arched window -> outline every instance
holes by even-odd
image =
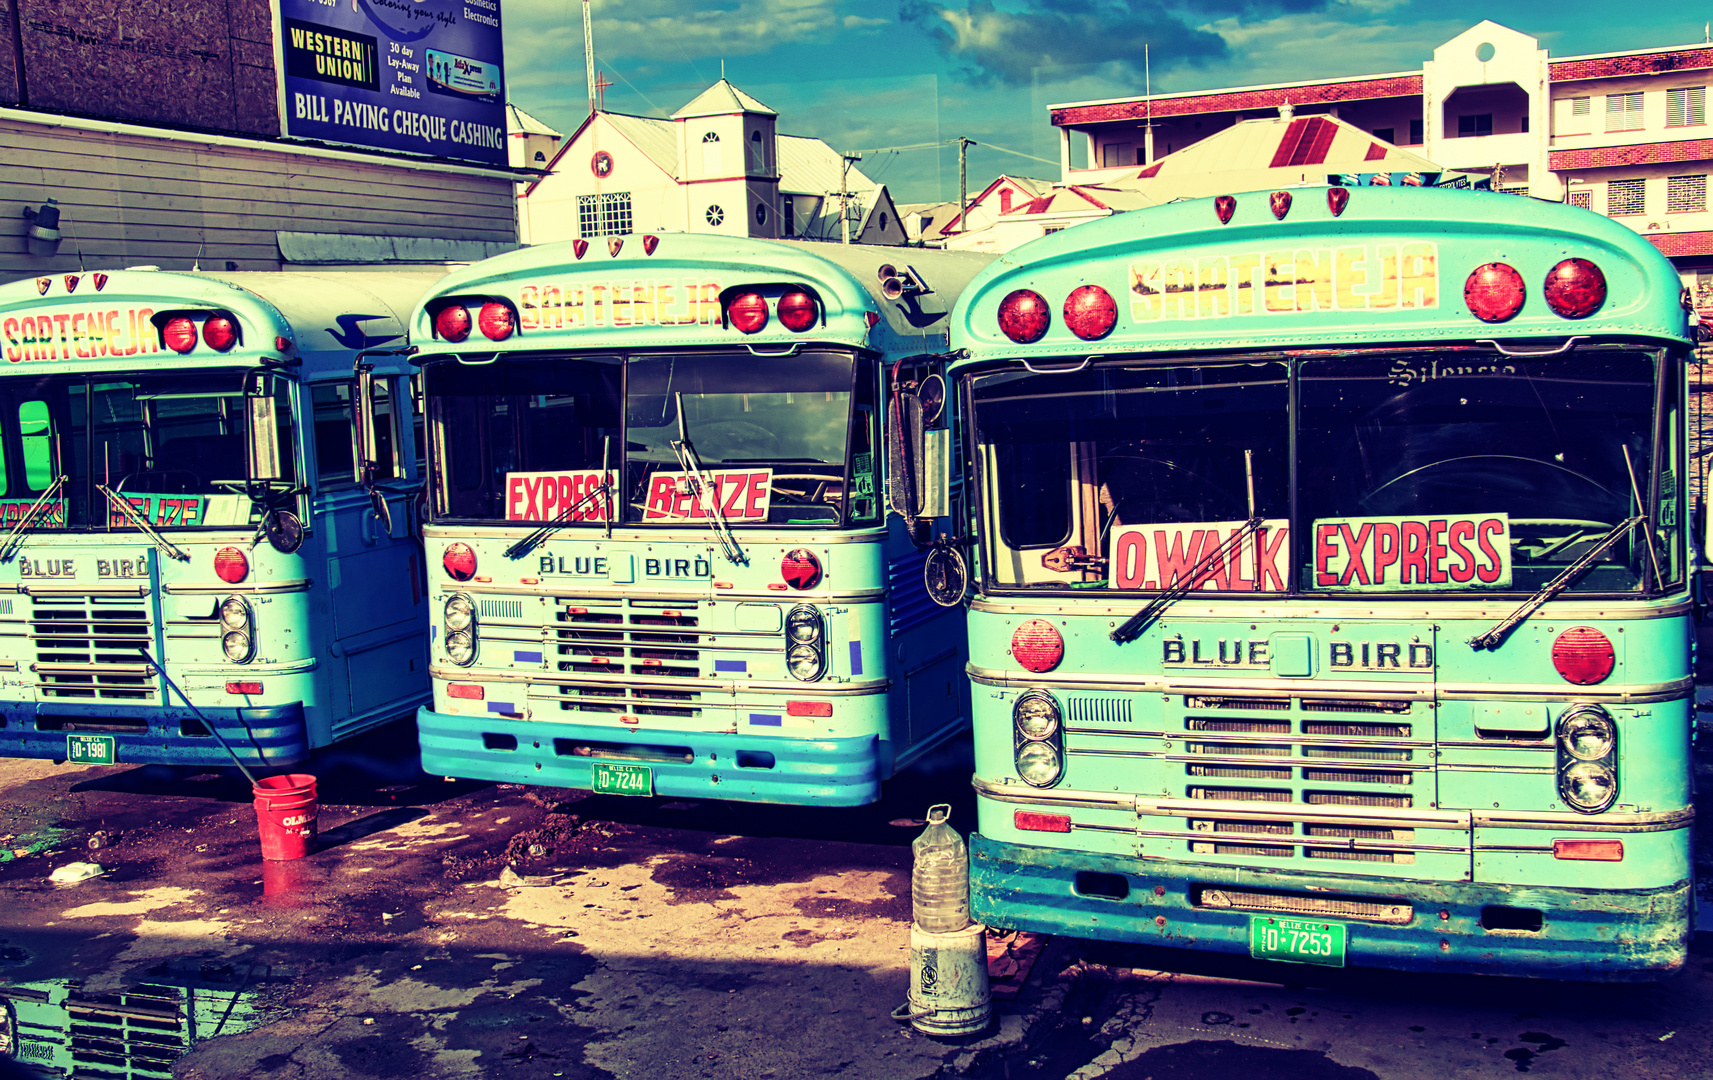
[[[702,163],[704,176],[712,176],[719,175],[721,171],[721,163],[720,140],[717,132],[709,131],[702,136]]]

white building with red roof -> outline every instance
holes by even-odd
[[[1380,144],[1407,149],[1441,169],[1488,175],[1496,189],[1579,205],[1631,225],[1677,263],[1700,297],[1713,303],[1713,219],[1707,200],[1708,174],[1713,172],[1713,134],[1707,127],[1706,92],[1713,73],[1713,45],[1700,44],[1552,58],[1536,39],[1486,20],[1438,47],[1420,70],[1051,105],[1051,121],[1061,132],[1061,183],[1124,186],[1146,177],[1147,167],[1246,120],[1277,119],[1286,104],[1297,119],[1324,115],[1361,129]],[[1304,171],[1330,164],[1313,140],[1293,152]]]

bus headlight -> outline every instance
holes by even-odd
[[[445,646],[449,659],[455,664],[461,666],[469,666],[477,656],[474,636],[469,631],[454,631],[445,636]]]
[[[1558,750],[1558,789],[1561,797],[1570,808],[1583,813],[1600,813],[1615,803],[1619,790],[1618,763],[1618,728],[1608,711],[1599,705],[1580,703],[1570,707],[1559,719],[1555,731]]]
[[[822,634],[822,621],[818,610],[812,606],[801,605],[792,609],[786,620],[786,632],[791,642],[799,644],[811,644],[819,640]]]
[[[787,668],[792,677],[800,681],[816,681],[825,673],[825,628],[821,613],[813,605],[801,604],[791,609],[787,616],[785,626]]]
[[[230,596],[221,603],[219,615],[222,632],[222,650],[227,661],[235,663],[246,663],[254,656],[254,631],[250,606],[242,597]]]
[[[1060,707],[1052,694],[1042,689],[1030,689],[1021,694],[1013,705],[1014,743],[1015,764],[1019,776],[1031,786],[1046,787],[1055,784],[1062,776],[1062,735]]]
[[[1617,777],[1607,765],[1594,762],[1577,762],[1560,774],[1559,783],[1560,794],[1572,808],[1585,813],[1601,812],[1611,805],[1617,796]]]
[[[787,657],[788,668],[791,676],[801,681],[813,681],[819,678],[822,673],[822,657],[818,650],[808,645],[795,645],[788,650]]]
[[[1036,787],[1048,787],[1059,779],[1062,769],[1059,755],[1054,747],[1045,742],[1028,741],[1016,750],[1016,766],[1019,776],[1027,783]]]
[[[448,632],[468,629],[474,617],[474,605],[471,598],[464,594],[454,594],[445,601],[443,616],[444,625]]]
[[[1017,731],[1024,739],[1033,740],[1050,739],[1057,731],[1061,715],[1055,699],[1043,691],[1031,690],[1020,696],[1013,709],[1013,718]]]

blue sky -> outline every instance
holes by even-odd
[[[1419,0],[991,0],[595,0],[592,6],[597,64],[615,84],[605,95],[609,111],[668,116],[722,75],[781,114],[781,132],[821,137],[839,150],[863,153],[862,171],[887,184],[900,203],[957,198],[957,160],[954,148],[890,150],[970,137],[969,187],[977,192],[999,173],[1057,178],[1057,132],[1048,122],[1047,105],[1142,93],[1144,44],[1148,45],[1155,93],[1416,69],[1436,47],[1485,17],[1537,37],[1553,56],[1701,42],[1706,20],[1663,5],[1628,9],[1618,26],[1610,2],[1562,0],[1548,22],[1540,4],[1508,0],[1474,6]],[[504,0],[506,62],[512,102],[569,134],[587,113],[580,0]]]

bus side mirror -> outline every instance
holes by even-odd
[[[950,516],[951,431],[947,427],[924,432],[922,437],[919,517],[940,518]]]
[[[372,365],[359,362],[355,369],[355,391],[352,406],[352,422],[356,447],[356,452],[353,462],[353,480],[362,484],[376,475],[378,454],[372,420],[374,401]]]
[[[894,392],[887,418],[887,491],[888,503],[892,511],[909,520],[919,516],[922,502],[921,495],[924,424],[922,403],[912,392]]]
[[[270,379],[259,375],[246,383],[245,392],[249,426],[249,464],[248,478],[255,480],[273,480],[282,477],[279,456],[278,420],[276,401]]]

